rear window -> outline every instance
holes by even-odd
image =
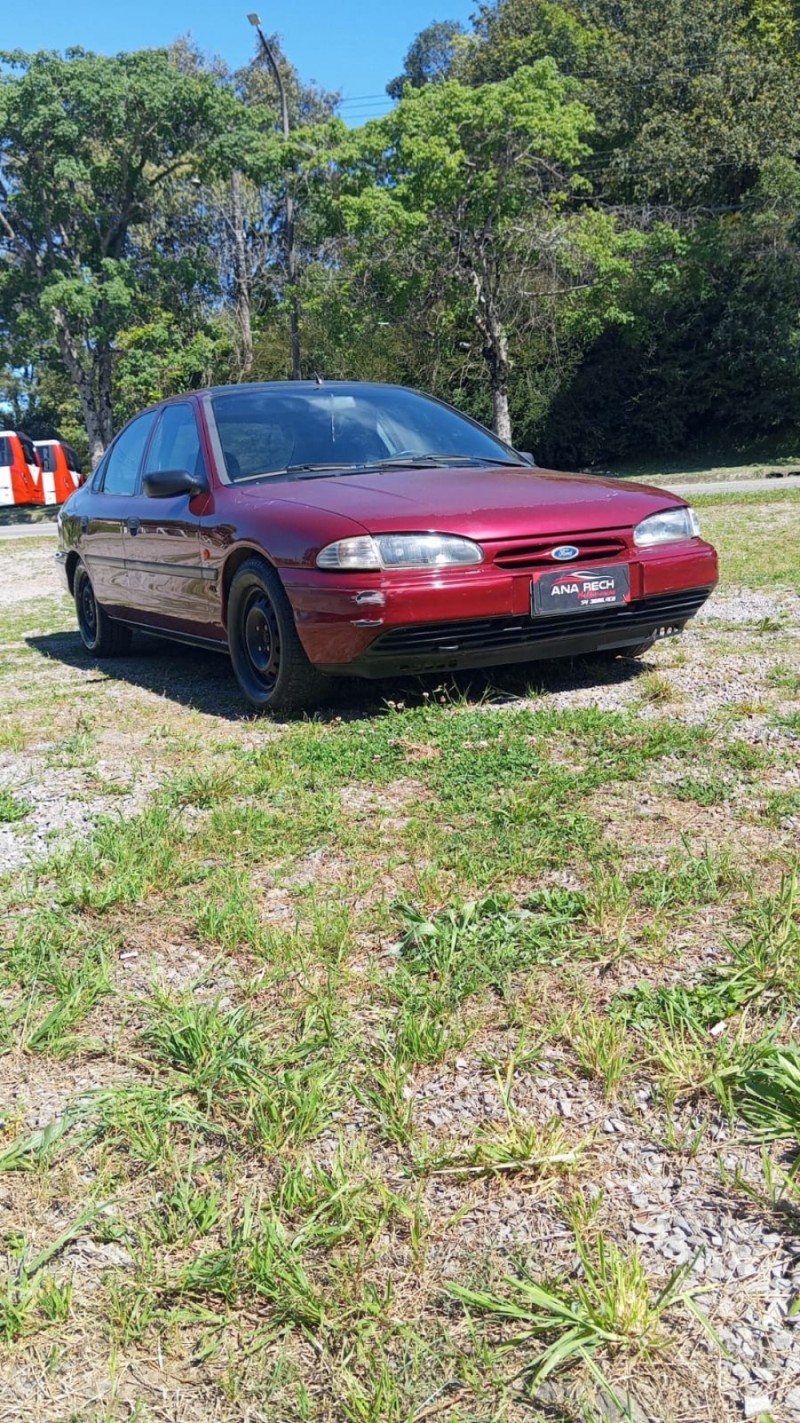
[[[12,454],[10,440],[3,435],[0,439],[0,466],[10,466],[12,462]]]
[[[49,445],[42,445],[38,447],[38,452],[42,462],[44,471],[54,473],[56,469],[56,450],[55,446]]]

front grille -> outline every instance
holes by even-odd
[[[506,619],[488,619],[419,625],[387,631],[369,647],[368,656],[377,658],[403,655],[443,655],[513,648],[568,637],[608,632],[624,634],[626,629],[641,626],[670,626],[684,622],[699,610],[711,590],[707,588],[698,588],[641,599],[623,606],[541,618],[522,616]]]
[[[506,541],[497,546],[492,560],[495,566],[516,571],[522,571],[542,567],[559,567],[559,561],[552,558],[553,547],[569,543],[579,550],[575,560],[594,561],[616,557],[626,552],[627,544],[623,535],[598,533],[569,536]]]

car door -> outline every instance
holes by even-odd
[[[130,422],[117,437],[104,459],[93,480],[91,497],[81,515],[79,547],[90,575],[96,599],[115,616],[128,617],[129,601],[124,556],[123,530],[130,516],[138,482],[139,470],[147,443],[155,423],[157,412],[149,411]]]
[[[207,480],[199,430],[193,405],[189,401],[170,403],[162,408],[145,456],[138,492],[131,505],[123,536],[129,604],[140,622],[202,637],[207,616],[204,584],[213,575],[201,560],[199,536],[200,515],[206,496],[184,494],[165,497],[153,497],[143,493],[143,480],[147,474],[169,471],[186,471]]]

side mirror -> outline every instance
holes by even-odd
[[[515,452],[518,456],[522,464],[527,465],[532,467],[536,467],[536,460],[534,454],[528,451],[521,451],[517,450]]]
[[[143,482],[144,495],[155,498],[167,498],[187,494],[190,498],[207,491],[207,484],[203,478],[191,474],[185,470],[166,470],[145,474]]]

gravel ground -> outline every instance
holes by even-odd
[[[177,736],[260,744],[281,730],[244,719],[226,662],[179,650],[148,647],[101,674],[82,653],[53,573],[52,549],[20,545],[3,549],[0,612],[31,608],[30,623],[4,643],[9,655],[0,676],[4,741],[0,750],[0,787],[28,805],[20,819],[0,826],[0,872],[20,869],[59,845],[76,846],[103,815],[135,815],[174,766],[171,748]],[[590,1137],[589,1157],[618,1230],[661,1275],[686,1264],[712,1307],[726,1353],[707,1379],[707,1397],[695,1416],[718,1421],[769,1414],[777,1423],[800,1423],[800,1321],[794,1317],[800,1294],[800,1242],[786,1222],[720,1190],[720,1168],[755,1184],[761,1180],[760,1154],[712,1113],[703,1123],[686,1110],[686,1135],[703,1130],[695,1156],[669,1150],[647,1130],[649,1087],[638,1088],[639,1111],[626,1114],[604,1101],[594,1085],[563,1075],[557,1053],[517,1079],[514,1104],[521,1119],[543,1124],[555,1116],[574,1140]],[[739,589],[719,591],[681,639],[658,646],[646,659],[644,677],[634,665],[620,662],[603,673],[564,665],[542,669],[538,698],[557,708],[596,706],[608,712],[638,705],[641,715],[724,726],[728,712],[738,711],[732,734],[754,743],[799,744],[796,732],[772,724],[782,696],[766,676],[778,664],[800,667],[800,597]],[[511,1256],[521,1245],[536,1246],[544,1263],[570,1267],[570,1242],[564,1225],[532,1191],[478,1181],[468,1188],[435,1174],[426,1185],[426,1205],[433,1219],[444,1221],[465,1208],[457,1250],[467,1256],[479,1247]],[[451,1069],[425,1069],[416,1080],[413,1111],[434,1143],[456,1143],[504,1118],[497,1083],[482,1057],[466,1055]],[[105,1067],[85,1064],[53,1081],[51,1064],[40,1060],[16,1064],[1,1109],[32,1129],[55,1119],[70,1096],[105,1082]],[[84,1277],[125,1261],[116,1247],[77,1240],[65,1263]],[[0,1418],[23,1418],[33,1385],[25,1369],[16,1378],[0,1371]],[[371,793],[357,787],[342,799],[348,813],[372,812]],[[498,681],[509,705],[524,702],[515,673]],[[81,726],[61,724],[60,704],[80,708]],[[11,1218],[13,1199],[0,1193],[0,1235]],[[173,1412],[166,1385],[163,1417],[203,1417],[193,1410]],[[276,911],[283,912],[286,891],[272,888]],[[665,763],[657,771],[664,783],[679,772]],[[641,1419],[652,1416],[646,1396],[637,1400]],[[343,698],[357,707],[363,689],[353,688]],[[642,787],[639,808],[646,819],[648,787]],[[411,795],[420,767],[409,765]],[[799,767],[783,782],[800,786]],[[386,1155],[387,1176],[398,1164]],[[348,1128],[364,1127],[355,1114]]]
[[[612,1218],[630,1245],[637,1245],[650,1272],[659,1279],[681,1266],[690,1266],[689,1281],[703,1287],[697,1305],[713,1312],[716,1328],[727,1354],[719,1363],[717,1406],[729,1405],[724,1417],[746,1416],[748,1400],[768,1398],[761,1411],[794,1423],[800,1418],[800,1330],[790,1311],[800,1295],[800,1241],[787,1234],[785,1221],[766,1219],[761,1207],[740,1202],[734,1210],[720,1187],[719,1163],[756,1185],[761,1175],[759,1150],[733,1138],[722,1118],[696,1119],[686,1110],[686,1135],[703,1130],[702,1145],[691,1161],[681,1152],[664,1150],[646,1130],[649,1088],[641,1087],[642,1117],[639,1121],[601,1100],[593,1085],[543,1073],[517,1078],[513,1102],[520,1118],[542,1124],[559,1117],[576,1140],[587,1139],[592,1180],[601,1182],[608,1208],[603,1223]],[[535,1246],[547,1266],[572,1268],[572,1236],[543,1201],[533,1208],[529,1191],[504,1189],[502,1195],[485,1186],[476,1188],[472,1207],[460,1225],[464,1251],[491,1248],[512,1256],[522,1246]],[[497,1085],[474,1060],[463,1058],[454,1075],[432,1075],[415,1100],[415,1108],[433,1139],[456,1140],[473,1134],[475,1122],[502,1124],[503,1116]],[[426,1204],[441,1219],[464,1207],[464,1190],[434,1177]]]
[[[34,622],[27,637],[46,654],[16,665],[12,656],[0,678],[3,718],[29,725],[33,716],[39,732],[23,750],[0,750],[0,789],[9,791],[32,806],[23,819],[0,827],[0,873],[37,860],[58,842],[69,846],[90,832],[101,815],[135,815],[170,768],[170,758],[154,748],[142,755],[139,715],[169,719],[172,699],[197,709],[198,729],[214,737],[225,733],[219,718],[237,717],[241,733],[256,743],[275,733],[252,724],[243,732],[241,709],[227,659],[143,640],[132,656],[98,670],[83,653],[76,633],[37,635]],[[650,652],[643,667],[666,676],[671,688],[670,715],[683,722],[702,722],[735,704],[763,699],[766,672],[776,659],[767,644],[761,653],[749,643],[709,660],[707,654],[709,629],[751,630],[770,619],[785,641],[800,635],[800,598],[793,594],[740,590],[718,590],[681,639],[665,643]],[[593,706],[609,711],[624,709],[641,700],[639,665],[621,662],[602,672],[555,663],[542,668],[538,699],[558,708]],[[50,545],[4,549],[0,593],[0,610],[33,605],[37,616],[62,613],[67,627],[72,626],[72,613],[56,579]],[[49,716],[43,704],[32,715],[27,709],[30,681],[45,676],[50,699],[101,692],[90,699],[97,709],[92,747],[79,764],[65,765],[58,752],[63,740],[49,735]],[[355,683],[341,688],[345,708],[393,695],[392,683],[378,689]],[[515,705],[530,699],[516,694],[520,674],[499,672],[493,679]],[[754,711],[747,730],[754,741],[769,735],[768,714]],[[664,707],[656,700],[641,715],[661,716]]]

